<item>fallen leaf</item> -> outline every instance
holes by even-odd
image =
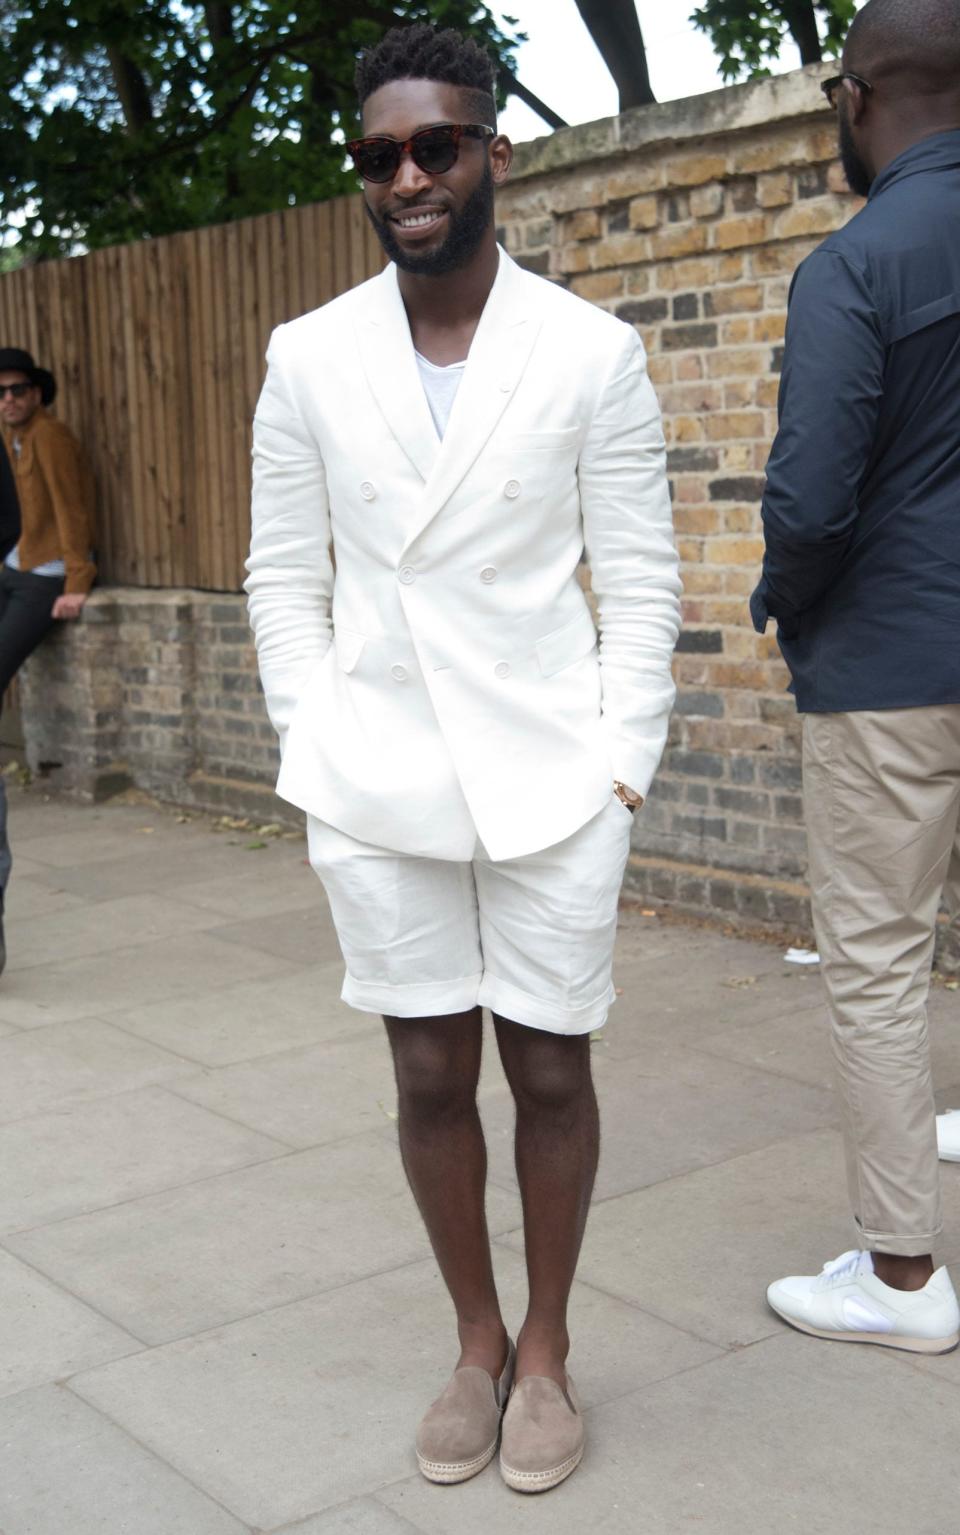
[[[656,910],[652,909],[641,909],[641,915],[644,917],[656,917],[658,914]]]
[[[384,1104],[382,1100],[377,1100],[377,1105],[388,1119],[394,1122],[398,1121],[398,1114],[396,1111],[388,1109]]]
[[[244,845],[246,850],[258,850],[265,849],[268,845],[267,843],[261,840],[257,840]]]
[[[721,984],[726,988],[733,989],[749,987],[757,984],[758,977],[753,975],[738,977],[731,977],[724,980]]]

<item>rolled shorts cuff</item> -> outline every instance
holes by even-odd
[[[428,983],[398,984],[358,981],[347,971],[341,993],[342,1000],[357,1010],[395,1017],[410,1018],[441,1016],[469,1011],[476,1006],[482,977],[480,973],[467,977]]]
[[[555,1002],[535,997],[487,972],[482,976],[478,1000],[480,1005],[508,1020],[529,1027],[565,1036],[580,1035],[593,1032],[603,1026],[616,995],[612,982],[606,993],[596,1001],[579,1008],[565,1007]]]
[[[943,1229],[942,1222],[935,1231],[917,1236],[899,1236],[889,1233],[881,1233],[865,1229],[855,1218],[854,1222],[859,1246],[863,1249],[896,1256],[912,1257],[923,1256],[932,1253]]]

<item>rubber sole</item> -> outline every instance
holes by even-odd
[[[467,1481],[481,1472],[493,1460],[499,1441],[499,1437],[481,1455],[465,1462],[457,1463],[433,1462],[424,1458],[417,1452],[418,1465],[422,1475],[431,1482],[444,1485],[452,1485]]]
[[[509,1467],[501,1457],[500,1468],[504,1482],[514,1490],[524,1493],[536,1493],[548,1490],[556,1486],[569,1477],[579,1464],[585,1451],[582,1445],[574,1455],[557,1467],[541,1472],[520,1472]]]
[[[960,1153],[948,1153],[941,1151],[938,1154],[939,1160],[951,1163],[960,1163]]]
[[[831,1341],[839,1341],[853,1343],[868,1343],[917,1354],[934,1355],[946,1354],[957,1348],[960,1343],[960,1332],[941,1339],[915,1339],[886,1334],[863,1332],[852,1332],[848,1333],[814,1328],[784,1315],[771,1306],[771,1310],[785,1323],[801,1333]]]

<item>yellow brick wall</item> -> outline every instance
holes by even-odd
[[[837,160],[836,125],[817,87],[823,70],[815,66],[790,76],[632,113],[521,147],[512,181],[498,195],[498,222],[506,248],[519,262],[635,325],[643,340],[663,412],[684,585],[684,630],[675,664],[680,693],[664,767],[638,832],[638,850],[661,862],[769,876],[772,883],[803,878],[805,858],[799,799],[798,722],[773,634],[756,636],[746,608],[763,552],[759,511],[765,465],[777,422],[776,403],[789,282],[798,263],[860,206],[847,190]],[[745,882],[757,914],[788,916],[772,896],[762,914],[753,880]]]

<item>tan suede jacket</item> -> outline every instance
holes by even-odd
[[[14,474],[21,515],[21,535],[17,545],[21,570],[28,571],[51,560],[62,559],[66,568],[65,593],[88,593],[97,573],[90,557],[94,542],[94,481],[85,453],[70,429],[40,406],[25,427],[4,430],[5,443]]]

